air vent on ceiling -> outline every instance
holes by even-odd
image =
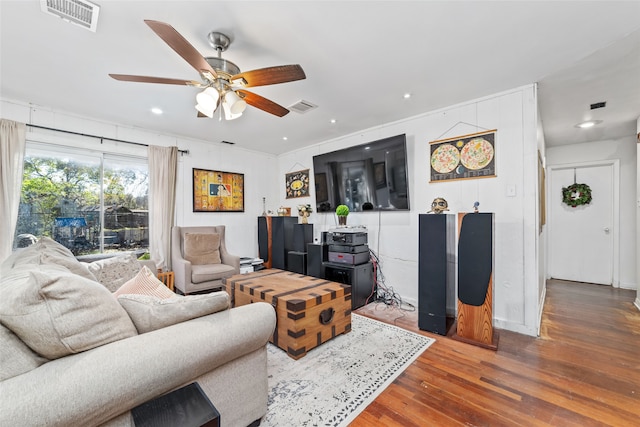
[[[221,143],[232,145],[236,145],[235,144],[234,142],[231,142],[223,140],[222,139]]]
[[[302,100],[301,100],[288,107],[289,110],[294,111],[298,113],[303,114],[309,111],[318,107],[318,106],[308,101]]]
[[[41,9],[43,12],[57,16],[64,20],[94,32],[96,32],[100,6],[85,0],[41,0]]]
[[[604,108],[606,106],[606,102],[599,102],[590,105],[590,109],[592,110],[600,108]]]

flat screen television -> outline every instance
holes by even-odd
[[[313,163],[317,212],[333,212],[339,204],[347,205],[352,212],[375,210],[391,211],[396,210],[409,210],[409,190],[407,172],[406,134],[391,137],[314,156]]]

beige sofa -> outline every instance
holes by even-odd
[[[0,350],[0,426],[133,426],[131,409],[154,398],[192,382],[198,382],[220,413],[223,426],[246,426],[258,420],[266,413],[267,397],[266,344],[275,327],[275,310],[268,304],[258,303],[228,310],[228,296],[224,293],[188,297],[176,296],[159,303],[147,295],[121,295],[117,298],[102,284],[90,279],[101,274],[76,261],[67,249],[46,238],[34,245],[16,252],[0,265]],[[200,308],[214,300],[214,312],[139,334],[140,326],[123,306],[122,299],[147,307],[148,299],[156,305],[177,307],[180,316],[193,317],[190,303],[199,303]]]

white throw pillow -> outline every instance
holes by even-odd
[[[140,334],[148,332],[199,317],[225,310],[229,308],[229,296],[225,291],[200,295],[178,296],[167,299],[161,299],[150,295],[129,294],[119,295],[118,300],[130,317]]]
[[[93,262],[88,265],[88,269],[93,273],[97,281],[103,285],[113,293],[121,286],[135,276],[140,271],[141,266],[134,253],[130,253]]]
[[[51,265],[19,265],[0,278],[0,322],[13,332],[35,352],[49,359],[53,359],[80,352],[115,341],[137,335],[135,327],[127,314],[105,287],[96,282],[71,273],[63,267]]]

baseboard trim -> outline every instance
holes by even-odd
[[[541,328],[542,318],[544,310],[544,306],[546,301],[546,289],[547,291],[546,284],[545,285],[540,299],[539,306],[538,318],[537,327],[537,332],[536,336],[540,337],[540,332]]]
[[[634,304],[639,311],[640,311],[640,296],[638,296],[634,302]]]

